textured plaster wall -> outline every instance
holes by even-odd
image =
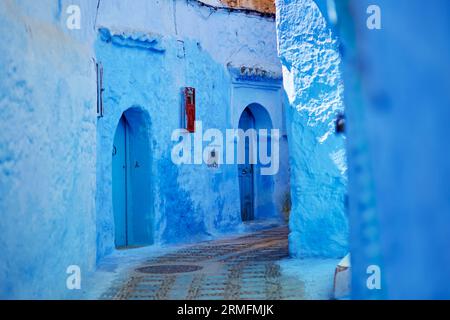
[[[73,264],[79,265],[85,273],[92,270],[95,263],[95,154],[96,150],[95,105],[95,73],[91,59],[93,52],[87,32],[82,31],[76,35],[61,27],[62,3],[55,1],[14,1],[6,0],[0,2],[0,29],[3,35],[0,44],[0,228],[0,298],[23,298],[66,297],[70,295],[66,287],[66,268]],[[82,1],[86,10],[91,7],[90,1]],[[88,27],[92,21],[85,20]]]
[[[449,249],[450,201],[450,150],[447,146],[448,122],[450,115],[450,70],[449,15],[450,3],[445,0],[437,0],[426,4],[422,1],[390,0],[365,1],[359,0],[336,1],[339,25],[335,28],[342,42],[345,82],[346,112],[348,119],[349,191],[349,211],[352,230],[351,236],[352,266],[352,289],[354,298],[425,299],[450,299]],[[366,268],[374,264],[381,267],[382,290],[368,290]],[[381,30],[370,30],[366,27],[367,7],[374,4],[381,8]]]
[[[185,1],[181,0],[167,1],[150,0],[144,1],[126,0],[118,1],[101,1],[97,19],[97,26],[112,29],[134,31],[143,31],[163,35],[169,35],[181,40],[188,39],[199,42],[205,51],[209,53],[214,60],[225,65],[229,64],[239,68],[242,64],[248,67],[259,67],[272,72],[280,73],[281,66],[277,54],[275,25],[273,19],[241,13],[231,13],[226,10],[216,10],[198,5],[197,1]]]
[[[286,93],[286,109],[291,175],[292,209],[290,219],[291,232],[289,236],[290,251],[295,256],[313,256],[340,257],[346,254],[348,249],[348,225],[345,207],[346,188],[347,184],[344,137],[335,135],[334,123],[337,114],[343,111],[343,87],[339,68],[340,62],[337,42],[316,4],[311,0],[300,0],[296,1],[280,0],[277,3],[277,30],[280,56],[283,67],[284,86]]]

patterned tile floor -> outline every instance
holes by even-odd
[[[283,226],[254,232],[240,237],[204,242],[183,248],[171,253],[147,260],[129,272],[125,277],[116,280],[102,295],[101,299],[193,299],[207,300],[218,299],[304,299],[304,282],[296,278],[282,274],[277,261],[288,257],[288,228]]]

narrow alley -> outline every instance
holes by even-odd
[[[359,300],[450,299],[450,150],[447,139],[450,114],[450,0],[406,0],[159,0],[0,0],[0,146],[0,300],[178,300],[200,305],[202,300],[270,300]]]

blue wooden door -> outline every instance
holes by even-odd
[[[241,213],[242,221],[249,221],[254,219],[254,165],[250,163],[250,143],[249,139],[246,139],[245,144],[245,163],[238,165],[240,195]],[[249,109],[245,109],[241,116],[239,124],[239,128],[245,131],[251,128],[254,128],[254,118]]]
[[[115,230],[115,243],[116,247],[124,247],[128,245],[127,236],[127,123],[125,117],[122,116],[118,125],[115,135],[112,156],[112,181],[113,203]]]

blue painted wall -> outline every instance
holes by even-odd
[[[213,237],[221,233],[235,230],[241,226],[238,176],[237,165],[223,165],[218,169],[211,169],[205,165],[174,165],[171,160],[171,149],[177,142],[171,142],[172,132],[180,127],[181,88],[187,86],[195,87],[197,94],[196,119],[202,122],[203,132],[210,128],[217,128],[223,132],[227,129],[236,127],[232,97],[239,95],[232,94],[234,77],[229,71],[242,66],[255,67],[280,75],[280,66],[276,54],[274,21],[268,18],[242,14],[230,14],[223,10],[215,11],[198,5],[195,1],[183,2],[133,1],[127,6],[124,2],[110,4],[101,2],[97,22],[100,31],[95,46],[96,60],[102,63],[104,70],[104,94],[105,116],[97,121],[97,260],[114,249],[114,230],[111,171],[111,150],[115,129],[121,115],[128,108],[137,106],[150,115],[151,128],[150,133],[152,161],[151,208],[153,215],[153,236],[155,244],[190,242]],[[282,202],[271,194],[261,192],[257,200],[262,206],[260,218],[281,218],[281,213],[275,210],[274,200]],[[282,113],[280,99],[277,105],[266,98],[264,87],[246,98],[252,103],[270,101],[269,110]],[[165,13],[150,19],[142,19],[155,10]],[[289,184],[285,175],[277,180],[279,186]],[[278,129],[282,127],[281,116],[276,118]],[[255,54],[258,50],[267,56]],[[261,82],[274,80],[261,78]],[[137,12],[142,13],[135,18]]]
[[[450,82],[449,2],[441,0],[426,4],[422,1],[376,1],[346,0],[333,1],[317,0],[316,2],[334,35],[338,37],[345,85],[345,99],[348,135],[349,193],[350,248],[352,256],[352,294],[355,299],[446,299],[450,298],[448,265],[450,261],[449,247],[450,205],[449,189],[450,165],[450,152],[444,143],[448,125],[450,98],[448,89]],[[381,30],[370,30],[367,26],[369,5],[378,5],[381,11]],[[367,285],[369,266],[380,266],[381,289],[370,290]],[[301,14],[312,1],[278,1],[281,12],[291,8]],[[280,16],[288,26],[288,34],[297,29],[295,15]],[[292,36],[290,44],[286,50],[294,50],[298,40]],[[282,36],[286,31],[280,27]]]
[[[235,199],[239,199],[236,166],[223,166],[219,172],[210,169],[205,165],[186,165],[178,166],[172,163],[170,156],[171,149],[175,144],[171,139],[172,132],[180,127],[181,87],[192,86],[196,88],[197,96],[196,119],[202,122],[204,130],[215,127],[224,131],[229,126],[225,120],[230,102],[230,80],[225,67],[211,59],[210,55],[202,49],[196,41],[184,41],[184,57],[179,57],[178,39],[167,37],[148,40],[149,47],[140,47],[146,43],[133,40],[133,34],[126,34],[120,38],[111,34],[109,30],[103,28],[96,45],[97,60],[102,62],[104,70],[104,96],[105,116],[98,121],[97,171],[99,175],[98,181],[97,200],[99,205],[97,218],[98,228],[98,248],[104,248],[105,252],[111,251],[112,239],[103,239],[103,236],[113,237],[112,228],[113,224],[111,194],[111,150],[116,126],[123,112],[134,106],[138,106],[150,115],[151,128],[150,133],[152,164],[152,200],[152,209],[155,214],[155,242],[159,244],[198,240],[222,231],[228,231],[240,223],[240,209]],[[100,249],[97,255],[102,256]],[[213,105],[214,112],[210,112]]]
[[[20,1],[6,0],[0,3],[0,29],[4,37],[0,47],[0,132],[0,244],[2,251],[0,262],[0,298],[72,298],[78,293],[66,289],[66,270],[69,265],[80,265],[83,278],[95,269],[96,263],[114,249],[114,220],[112,201],[112,151],[114,135],[122,113],[132,107],[148,114],[151,177],[147,210],[154,244],[189,242],[210,237],[239,228],[240,220],[237,165],[223,166],[214,171],[205,166],[175,166],[170,159],[172,143],[170,139],[173,130],[180,127],[180,87],[193,86],[197,88],[197,118],[202,121],[204,130],[212,127],[220,129],[234,128],[231,95],[233,80],[228,68],[257,67],[280,75],[280,66],[276,53],[275,25],[273,19],[200,7],[195,1],[121,0],[107,1],[71,0]],[[94,60],[104,65],[104,118],[96,117],[96,77]],[[66,29],[66,7],[72,3],[81,7],[81,30]],[[260,89],[250,101],[268,100]],[[287,175],[278,179],[279,185],[288,185]],[[277,106],[273,104],[267,107],[272,115]],[[278,127],[283,126],[277,114]]]
[[[316,4],[311,0],[292,1],[288,0],[277,0],[277,28],[279,47],[279,53],[283,67],[283,78],[286,95],[286,110],[291,176],[292,209],[290,219],[290,233],[289,237],[290,251],[294,256],[303,257],[307,256],[342,257],[348,252],[348,224],[345,206],[345,201],[347,184],[345,150],[345,137],[335,135],[335,120],[338,113],[343,112],[343,87],[340,70],[340,60],[337,42]]]
[[[25,298],[66,297],[70,295],[66,287],[66,268],[73,264],[79,265],[86,274],[94,268],[96,252],[95,243],[95,107],[95,71],[91,59],[93,52],[86,33],[82,31],[75,36],[60,26],[61,11],[57,1],[14,1],[6,0],[0,2],[0,29],[3,36],[0,46],[0,249],[0,298]],[[91,1],[82,1],[86,10],[91,7]],[[92,22],[86,18],[86,30]]]
[[[450,299],[450,276],[448,269],[450,262],[450,214],[450,149],[447,145],[448,123],[450,116],[450,40],[450,3],[445,0],[436,0],[431,2],[400,0],[395,1],[385,0],[336,1],[339,22],[336,28],[342,43],[348,124],[349,184],[350,221],[352,227],[351,242],[353,278],[353,294],[355,298],[432,299]],[[382,290],[368,290],[366,268],[374,263],[381,266]],[[382,30],[369,30],[366,26],[368,5],[377,4],[381,10]]]

